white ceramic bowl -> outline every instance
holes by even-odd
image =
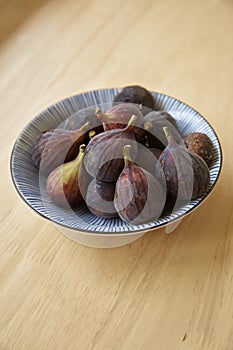
[[[156,92],[152,92],[156,105],[161,110],[169,112],[176,120],[182,137],[194,131],[202,132],[208,135],[212,141],[214,146],[214,156],[210,168],[210,184],[208,189],[202,197],[192,201],[188,204],[177,209],[153,222],[139,225],[129,225],[118,218],[114,219],[105,219],[99,218],[90,213],[84,206],[74,212],[63,209],[56,206],[44,196],[40,184],[39,172],[33,165],[31,157],[31,149],[34,142],[41,132],[66,124],[70,117],[75,119],[82,118],[84,109],[89,109],[94,112],[96,106],[110,107],[115,96],[118,92],[118,88],[111,88],[87,92],[69,97],[47,108],[34,118],[23,130],[16,141],[12,152],[10,165],[12,178],[14,184],[19,194],[26,203],[39,214],[48,219],[66,236],[79,243],[94,247],[114,247],[127,244],[135,240],[144,235],[147,231],[157,229],[166,226],[167,232],[171,231],[184,216],[191,212],[196,208],[207,198],[217,182],[221,170],[222,160],[222,155],[220,143],[215,132],[207,120],[191,107],[175,98]]]

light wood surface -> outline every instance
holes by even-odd
[[[0,5],[0,78],[1,114],[0,191],[1,195],[0,258],[0,350],[65,350],[115,349],[120,350],[233,350],[233,188],[232,184],[233,76],[233,2],[229,0],[155,0],[112,0],[65,0],[50,1],[42,0],[1,0]],[[142,239],[124,247],[110,250],[88,248],[77,244],[66,238],[50,223],[40,217],[22,202],[12,185],[9,168],[10,153],[17,136],[26,124],[44,108],[66,96],[98,88],[121,86],[135,83],[177,97],[194,107],[208,119],[219,135],[223,149],[224,163],[221,177],[213,193],[204,204],[191,215],[184,219],[178,228],[168,236],[163,229],[146,234]]]

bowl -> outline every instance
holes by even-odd
[[[24,202],[28,204],[35,212],[52,223],[67,237],[81,244],[93,247],[106,248],[121,246],[129,243],[141,237],[148,231],[166,227],[166,232],[171,232],[185,216],[201,205],[210,194],[216,184],[220,174],[222,163],[222,154],[219,140],[214,130],[208,121],[194,109],[183,102],[175,98],[162,93],[152,92],[157,108],[165,111],[169,113],[175,118],[181,134],[183,136],[195,131],[207,134],[212,141],[214,148],[214,153],[212,162],[210,168],[210,183],[207,191],[203,196],[186,204],[181,207],[176,208],[170,213],[161,217],[155,221],[144,224],[136,225],[131,225],[124,222],[119,218],[109,219],[105,219],[97,217],[88,211],[87,207],[83,206],[74,211],[60,208],[46,198],[45,192],[41,183],[38,169],[35,168],[32,162],[31,149],[34,142],[41,132],[60,126],[67,126],[67,121],[72,119],[77,121],[84,116],[88,108],[92,114],[97,106],[101,106],[105,110],[112,105],[112,101],[119,90],[118,88],[111,88],[86,92],[66,98],[45,109],[34,118],[29,123],[20,134],[16,141],[12,151],[10,165],[11,174],[14,186]]]

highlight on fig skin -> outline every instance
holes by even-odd
[[[130,154],[131,150],[131,145],[126,145],[123,150],[124,158],[124,168],[117,181],[114,202],[115,207],[122,220],[131,224],[141,224],[158,219],[161,214],[165,204],[166,199],[166,195],[159,181],[150,173],[146,170],[138,166],[133,162]]]
[[[127,86],[122,89],[114,98],[114,102],[118,102],[133,103],[147,107],[153,110],[155,109],[155,102],[153,97],[151,93],[145,88],[141,86],[137,85],[133,85],[131,86]]]
[[[156,165],[156,173],[158,177],[161,171],[164,173],[168,194],[171,198],[177,197],[178,200],[183,201],[188,201],[203,196],[209,185],[210,177],[209,170],[204,160],[199,156],[185,147],[178,144],[177,143],[168,127],[164,127],[164,132],[168,141],[168,144],[161,154]]]
[[[47,179],[46,186],[47,193],[54,203],[61,207],[65,207],[69,206],[73,208],[77,207],[82,203],[83,199],[80,189],[79,177],[79,173],[80,169],[85,153],[85,147],[86,147],[83,143],[79,148],[79,153],[77,157],[72,161],[61,165],[52,171],[49,175]]]

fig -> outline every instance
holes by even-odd
[[[145,88],[141,86],[137,85],[133,85],[131,86],[127,86],[122,89],[114,98],[114,102],[134,103],[136,104],[145,106],[153,110],[155,109],[155,102],[153,97],[151,93]]]
[[[169,128],[164,126],[164,132],[168,141],[168,144],[161,154],[156,165],[156,174],[159,178],[161,171],[164,175],[166,180],[167,192],[169,197],[177,197],[181,201],[188,201],[192,199],[195,199],[203,195],[207,189],[210,181],[210,177],[209,170],[204,160],[199,156],[182,145],[177,144]]]
[[[148,131],[147,137],[148,141],[149,147],[162,149],[162,150],[166,147],[167,143],[167,140],[163,130],[163,127],[167,126],[171,129],[173,136],[178,143],[182,143],[182,138],[179,132],[175,119],[168,113],[164,111],[155,111],[148,113],[144,118],[145,120],[144,129]]]
[[[145,169],[154,175],[155,173],[155,169],[157,160],[159,157],[162,151],[160,149],[150,148],[144,146],[139,144],[138,147],[138,151],[137,156],[135,160],[135,164],[144,169]]]
[[[96,188],[100,197],[104,200],[107,201],[113,201],[114,199],[115,190],[116,182],[105,182],[100,180],[96,180]]]
[[[154,155],[157,160],[158,160],[158,159],[160,156],[162,152],[162,150],[158,148],[149,148],[149,149]]]
[[[95,107],[90,107],[85,109],[84,109],[77,112],[67,118],[64,122],[62,126],[64,129],[71,130],[73,131],[79,129],[83,125],[88,122],[89,124],[89,129],[93,130],[97,133],[104,132],[102,124],[96,116],[95,113]]]
[[[79,147],[79,153],[75,160],[69,162],[61,165],[52,171],[49,175],[47,179],[46,186],[46,190],[48,195],[52,200],[56,204],[62,207],[67,207],[68,205],[73,208],[77,207],[83,200],[83,198],[80,189],[79,176],[79,172],[81,164],[82,164],[85,152],[85,146],[84,144]]]
[[[214,150],[212,142],[209,137],[205,134],[200,132],[192,132],[184,138],[184,142],[187,148],[197,154],[204,159],[208,166],[210,165],[213,158],[213,156]]]
[[[105,182],[112,182],[116,181],[124,166],[123,152],[123,148],[126,144],[130,144],[132,147],[132,157],[135,159],[137,151],[137,144],[135,140],[133,129],[134,123],[137,119],[137,117],[133,115],[130,120],[127,126],[123,129],[115,129],[106,131],[97,135],[93,137],[87,146],[85,155],[84,160],[84,165],[87,171],[92,177]]]
[[[115,209],[113,200],[114,200],[115,187],[115,183],[104,183],[93,179],[88,187],[86,198],[85,197],[86,204],[89,210],[95,215],[104,218],[113,218],[118,216],[116,209]]]
[[[83,197],[84,199],[86,196],[87,190],[90,183],[93,179],[93,177],[89,175],[85,168],[84,163],[83,161],[80,166],[79,173],[79,180],[78,180],[80,184],[80,190]],[[90,130],[88,134],[89,137],[88,142],[96,135],[96,132],[94,130]]]
[[[87,121],[80,129],[73,131],[66,130],[58,128],[48,131],[43,132],[35,142],[32,148],[32,159],[36,167],[40,168],[40,172],[44,174],[48,174],[57,167],[62,164],[68,162],[72,160],[77,156],[79,148],[85,137],[85,133],[89,128],[89,124]]]
[[[165,205],[166,198],[166,194],[157,178],[156,178],[146,170],[136,165],[132,160],[130,155],[131,147],[129,144],[124,147],[124,168],[117,181],[114,201],[115,207],[121,219],[130,224],[142,224],[159,218]]]
[[[122,129],[126,127],[132,115],[134,115],[137,117],[137,121],[134,124],[133,130],[135,137],[136,141],[143,143],[147,142],[146,141],[146,133],[143,128],[144,124],[144,118],[141,112],[138,107],[134,104],[128,103],[124,103],[113,106],[105,113],[103,113],[100,108],[96,108],[96,116],[102,121],[103,127],[105,131],[115,129]]]

